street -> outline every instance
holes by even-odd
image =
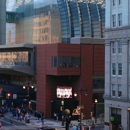
[[[36,119],[35,118],[32,114],[31,117],[30,123],[25,123],[25,121],[21,121],[16,118],[18,117],[13,117],[12,118],[11,113],[7,113],[4,118],[3,116],[0,120],[0,121],[2,125],[3,130],[38,130],[36,129],[42,126],[41,123],[41,121]],[[48,128],[53,128],[59,130],[66,130],[64,129],[66,128],[61,126],[61,121],[52,120],[51,118],[51,120],[45,119],[45,121],[44,125],[50,127]],[[93,130],[104,130],[104,125],[102,124],[97,124],[95,129]],[[75,124],[79,122],[73,121],[72,120],[72,124]],[[12,119],[12,123],[11,125],[10,119]]]
[[[15,118],[9,117],[11,116],[6,115],[5,117],[0,118],[0,121],[2,125],[3,130],[36,130],[36,128],[33,129],[33,126],[29,126],[27,125],[23,122],[19,121]],[[12,119],[12,123],[11,125],[10,119]]]

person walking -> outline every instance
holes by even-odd
[[[72,127],[72,130],[77,130],[77,128],[74,124]]]
[[[118,130],[123,130],[122,126],[120,124]]]
[[[41,115],[41,119],[43,125],[44,123],[44,113],[42,111]]]
[[[13,122],[11,118],[10,121],[11,125]]]
[[[69,126],[71,121],[69,116],[67,114],[65,118],[66,122],[66,130],[69,130]]]
[[[3,130],[2,127],[1,121],[0,123],[0,130]]]

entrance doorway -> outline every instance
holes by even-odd
[[[52,100],[51,103],[51,118],[55,119],[54,118],[54,113],[58,114],[58,120],[62,120],[62,110],[60,109],[62,105],[61,103],[62,99],[55,99],[57,100]],[[72,114],[73,110],[77,108],[78,104],[78,101],[77,100],[69,99],[64,99],[64,110],[67,109],[71,110],[70,111],[71,120],[78,120],[78,116],[72,116]]]

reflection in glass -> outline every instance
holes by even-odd
[[[28,66],[30,62],[28,56],[29,56],[28,52],[3,52],[5,53],[0,53],[0,65],[4,65],[15,66],[19,66],[17,65],[22,66]]]
[[[7,11],[9,11],[7,14],[7,21],[10,23],[7,23],[6,30],[7,30],[6,37],[6,43],[9,44],[29,43],[37,44],[56,43],[60,43],[61,41],[61,34],[59,12],[57,4],[57,0],[16,0],[7,0]]]

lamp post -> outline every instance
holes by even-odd
[[[23,86],[23,89],[26,89],[27,87],[27,95],[29,101],[30,93],[30,86]],[[32,88],[34,88],[33,84],[31,87]]]
[[[87,89],[85,90],[81,88],[83,87],[81,87],[77,90],[75,90],[74,94],[75,98],[77,95],[77,91],[81,92],[80,93],[80,104],[82,108],[82,93],[85,92],[85,96],[87,96]],[[82,109],[80,107],[80,126],[82,122],[81,123],[82,117]]]
[[[97,106],[98,100],[96,99],[94,100],[95,104],[95,124],[97,121]]]
[[[29,104],[30,96],[30,86],[33,90],[34,87],[33,84],[31,80],[28,80],[26,85],[23,86],[23,89],[27,89],[28,104],[31,105]]]

